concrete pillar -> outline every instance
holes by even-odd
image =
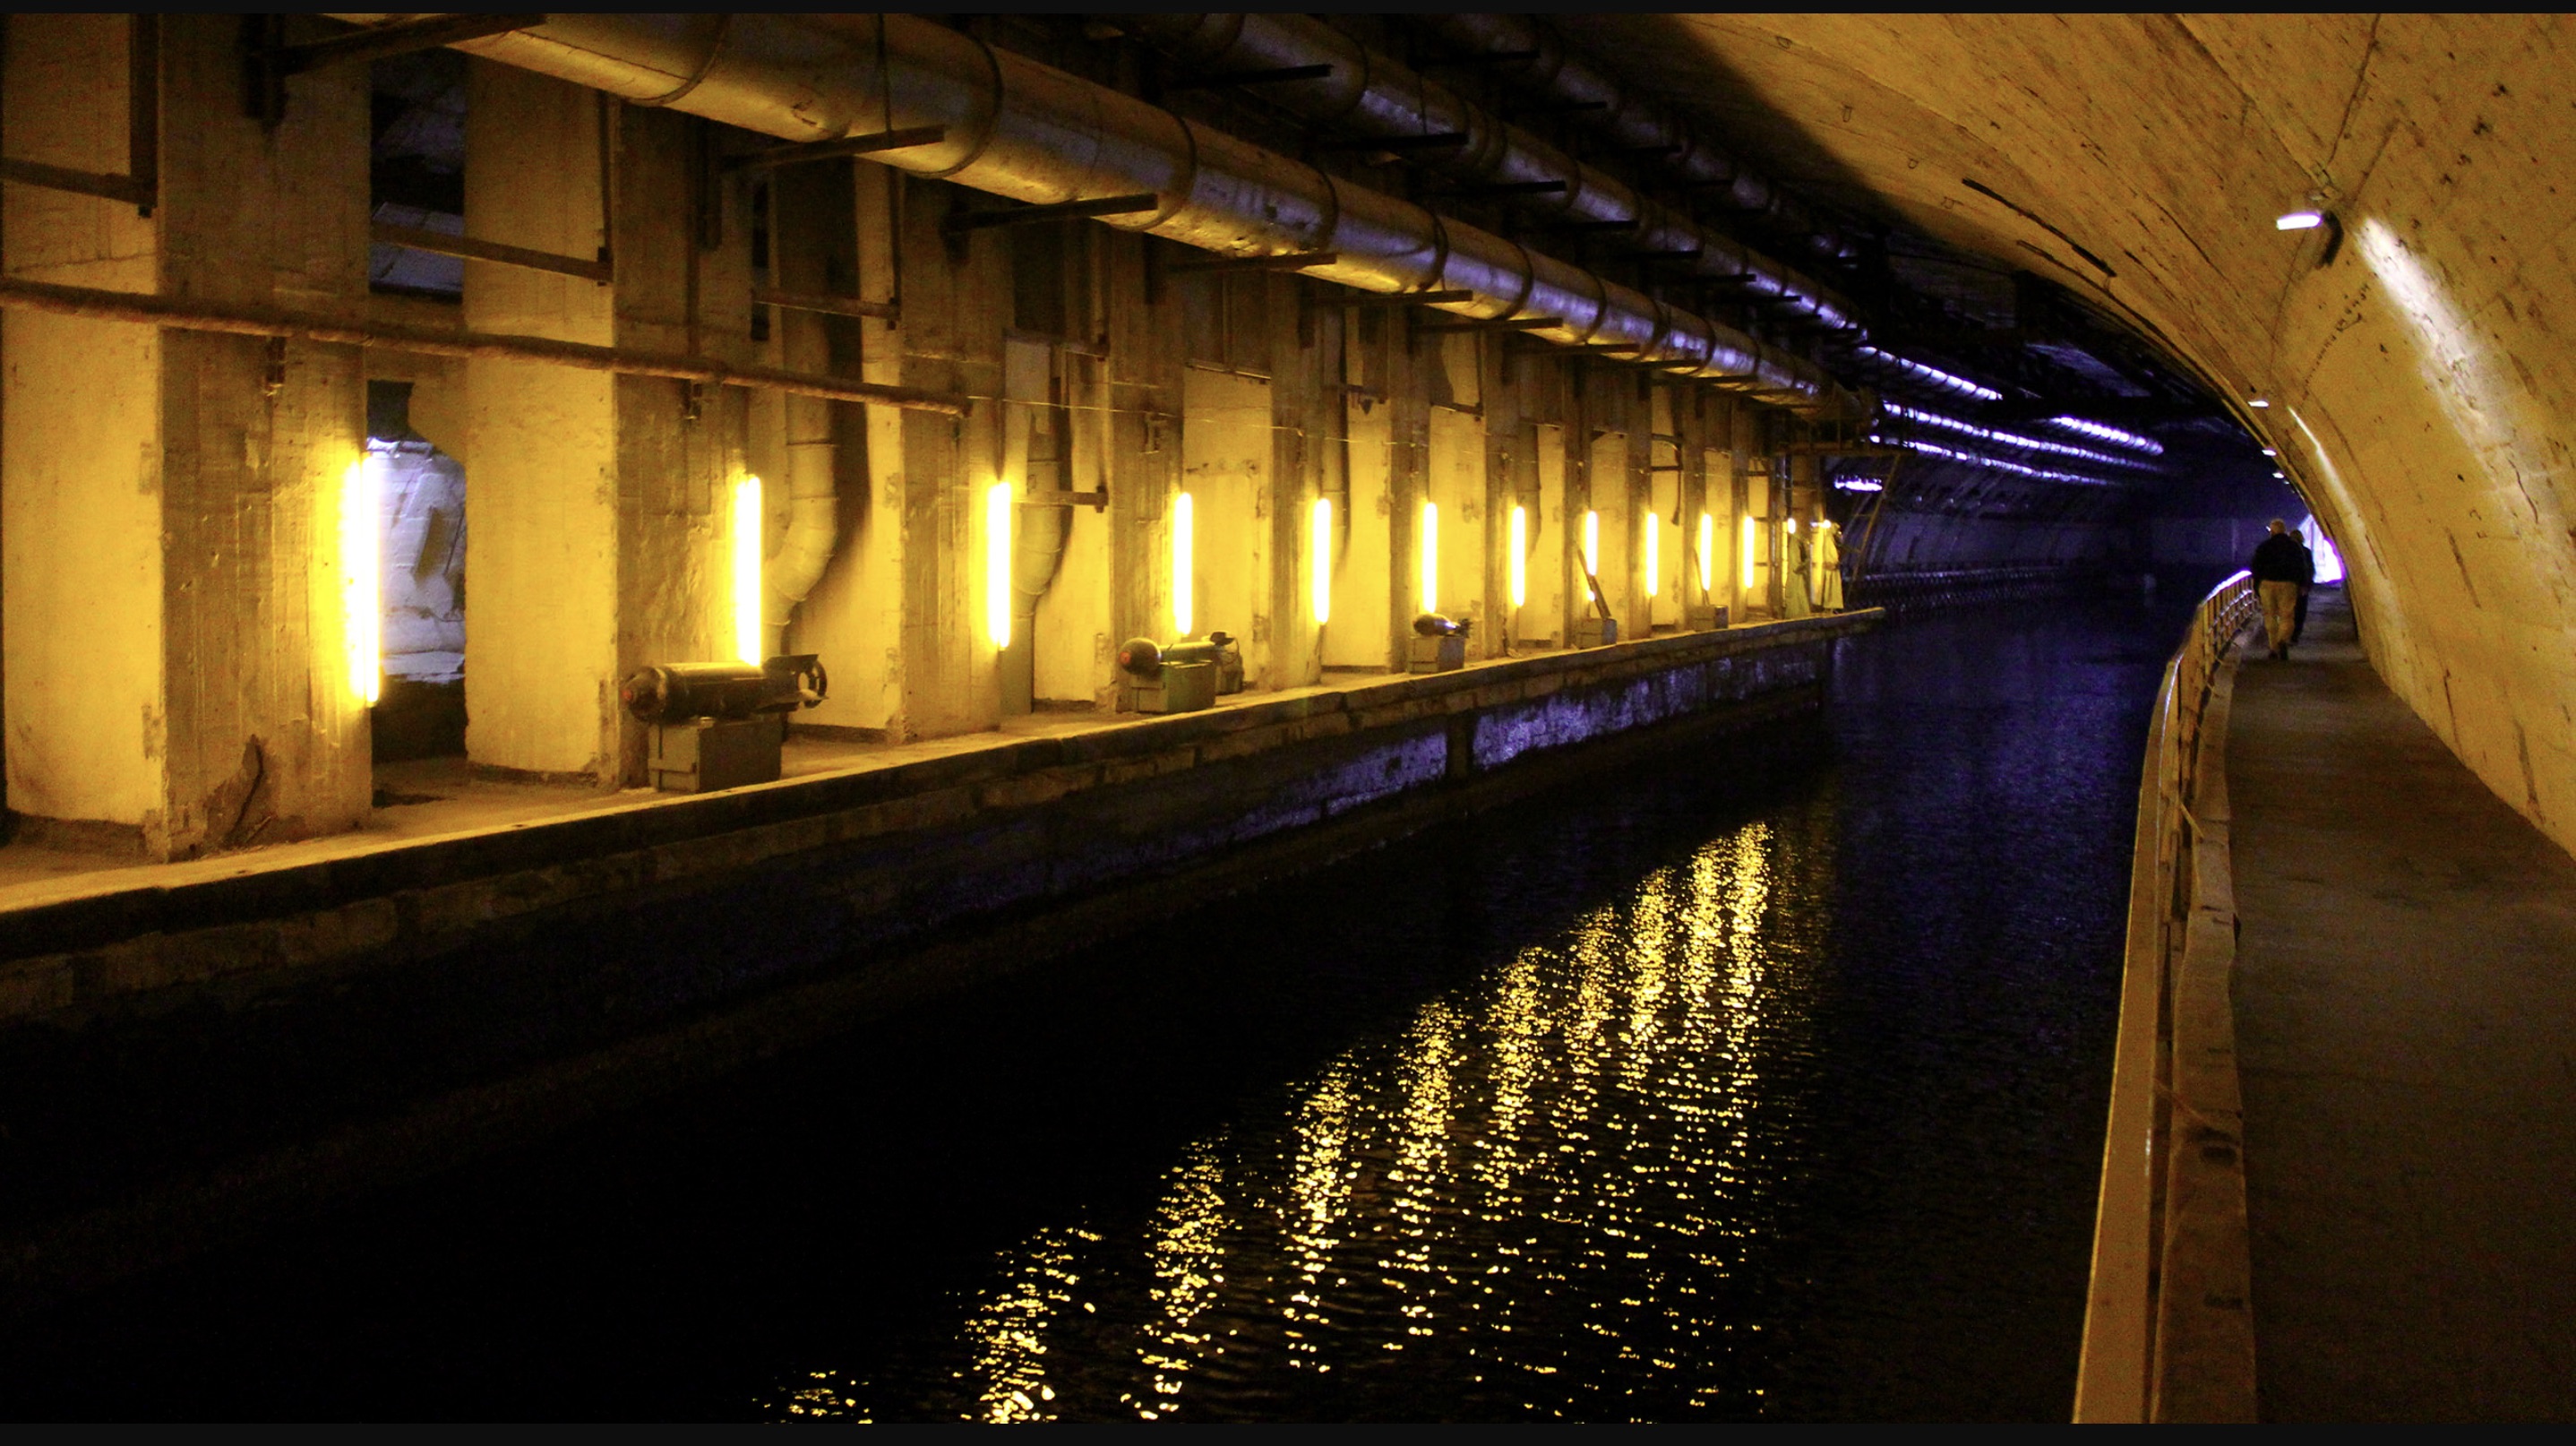
[[[467,364],[467,748],[473,763],[516,773],[615,781],[619,754],[613,692],[619,655],[616,388],[611,376],[527,362],[476,358]],[[468,71],[466,226],[468,236],[565,256],[592,258],[610,239],[601,191],[604,108],[594,91],[476,59]],[[614,292],[590,280],[481,261],[466,262],[464,312],[469,328],[606,345],[617,341]]]
[[[1105,393],[1109,407],[1104,465],[1111,496],[1108,517],[1112,587],[1111,646],[1133,636],[1170,639],[1169,502],[1179,483],[1183,351],[1181,306],[1174,288],[1154,282],[1147,250],[1169,244],[1114,231],[1103,238],[1103,329],[1106,335]]]
[[[984,628],[984,488],[999,475],[1002,407],[985,403],[964,419],[904,412],[901,426],[902,492],[899,521],[905,537],[901,573],[902,737],[931,737],[992,728],[999,718],[997,657]],[[897,257],[902,274],[904,383],[991,399],[1002,394],[1004,337],[1015,298],[1006,227],[974,232],[954,245],[939,224],[952,206],[974,204],[963,194],[934,182],[906,180]]]
[[[1393,328],[1384,311],[1345,312],[1341,359],[1344,390],[1340,419],[1341,459],[1346,494],[1337,523],[1333,615],[1321,638],[1322,664],[1335,668],[1384,669],[1389,665],[1396,604],[1393,594],[1393,409],[1384,399],[1387,333]]]
[[[9,312],[0,339],[6,370],[0,493],[0,627],[9,803],[34,837],[169,858],[344,829],[365,818],[371,801],[368,720],[349,668],[338,540],[343,494],[363,451],[365,393],[358,351]],[[159,197],[148,220],[129,204],[16,184],[6,186],[7,267],[13,276],[77,285],[339,312],[360,310],[365,297],[368,108],[364,67],[323,69],[288,81],[285,116],[273,127],[245,117],[237,17],[161,16]],[[99,174],[127,170],[129,18],[121,15],[17,15],[8,19],[4,122],[11,156]]]
[[[903,414],[895,408],[833,406],[841,507],[838,544],[823,578],[799,610],[788,637],[793,651],[820,654],[831,675],[831,695],[822,707],[798,715],[799,724],[846,730],[865,738],[903,737],[901,632],[905,536],[901,521],[905,483]],[[903,179],[885,167],[859,161],[849,174],[851,295],[870,302],[899,304],[895,194]],[[887,385],[900,384],[904,374],[899,319],[855,318],[831,323],[841,344],[832,353],[832,368]],[[819,264],[807,279],[828,284],[835,276]]]
[[[730,539],[733,484],[747,474],[748,392],[477,357],[466,364],[468,757],[479,767],[614,786],[641,782],[644,732],[616,703],[618,678],[643,662],[730,660],[736,655]],[[566,83],[479,61],[469,69],[466,190],[468,235],[569,258],[612,257],[613,284],[480,260],[466,263],[465,316],[471,329],[750,361],[747,245],[741,216],[700,216],[704,204],[723,209],[722,190],[705,184],[700,123],[673,113],[624,108]],[[784,503],[784,478],[769,500]]]
[[[764,576],[785,545],[798,447],[830,474],[830,404],[729,387],[696,388],[672,379],[627,376],[613,381],[616,524],[615,654],[598,702],[615,763],[599,775],[602,784],[644,784],[647,729],[614,701],[616,680],[645,663],[738,658],[731,535],[733,487],[751,471],[747,447],[749,411],[756,396],[783,402],[789,418],[789,465],[763,480]],[[750,240],[737,189],[710,179],[712,140],[705,123],[670,110],[606,106],[612,144],[609,173],[615,343],[625,348],[706,355],[738,366],[758,360],[750,334]],[[777,638],[766,625],[758,635],[764,655]],[[819,356],[809,368],[829,369]]]

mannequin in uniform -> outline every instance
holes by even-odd
[[[1843,581],[1839,566],[1839,533],[1830,521],[1817,521],[1810,535],[1810,573],[1818,612],[1834,613],[1843,610]]]

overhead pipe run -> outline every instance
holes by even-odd
[[[1428,32],[1464,56],[1477,59],[1587,120],[1624,150],[1660,153],[1659,165],[1673,170],[1685,183],[1701,187],[1722,207],[1756,218],[1781,237],[1801,240],[1820,258],[1843,263],[1858,261],[1862,248],[1846,229],[1828,220],[1698,134],[1667,107],[1634,94],[1607,71],[1577,55],[1553,29],[1533,15],[1464,13],[1417,16]]]
[[[763,368],[730,366],[709,359],[522,336],[350,321],[269,307],[219,304],[188,299],[0,278],[0,307],[188,330],[384,348],[430,355],[528,361],[614,374],[662,377],[701,384],[773,389],[790,394],[962,416],[970,409],[969,399],[955,395]]]
[[[1216,14],[1125,14],[1102,17],[1182,63],[1190,74],[1224,76],[1319,71],[1323,73],[1264,83],[1260,97],[1310,121],[1389,141],[1449,136],[1459,139],[1423,156],[1428,165],[1476,180],[1494,195],[1573,227],[1623,230],[1634,252],[1669,258],[1675,275],[1723,279],[1748,300],[1793,305],[1815,326],[1844,333],[1861,330],[1848,302],[1812,279],[1639,194],[1635,189],[1495,116],[1490,111],[1307,15],[1265,12]]]
[[[1132,97],[907,15],[565,14],[526,30],[458,43],[457,50],[601,90],[634,104],[663,106],[794,142],[834,141],[877,132],[943,126],[940,141],[872,153],[884,165],[1035,205],[1061,206],[1151,194],[1154,209],[1100,217],[1101,222],[1234,257],[1317,256],[1305,273],[1369,293],[1463,292],[1438,306],[1472,320],[1528,322],[1523,334],[1609,353],[1806,412],[1848,400],[1816,365],[1585,270],[1181,118]]]

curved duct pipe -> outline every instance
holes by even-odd
[[[839,505],[833,407],[816,397],[784,397],[785,449],[789,513],[786,530],[777,550],[764,561],[764,619],[771,656],[785,651],[783,635],[791,615],[819,582],[836,550],[839,534]],[[822,316],[782,307],[774,313],[782,362],[791,368],[821,373],[830,371],[830,344]],[[774,228],[771,255],[772,270],[785,284],[823,290],[807,282],[820,277],[821,257],[801,252],[791,257],[790,232],[782,226]],[[773,192],[773,205],[783,207],[789,199],[783,189]],[[811,270],[812,277],[793,273]]]
[[[1037,610],[1060,571],[1074,521],[1071,504],[1022,502],[1017,511],[1011,563],[1013,636],[1034,639]],[[1022,478],[1024,493],[1057,493],[1070,489],[1070,449],[1061,428],[1063,413],[1055,406],[1005,404],[1004,476]],[[1041,454],[1041,437],[1047,444]]]
[[[1264,84],[1260,97],[1304,118],[1381,139],[1458,133],[1466,142],[1428,157],[1433,164],[1496,186],[1557,185],[1559,192],[1522,194],[1511,198],[1560,222],[1602,226],[1634,222],[1637,250],[1679,258],[1677,272],[1730,280],[1749,299],[1793,305],[1829,331],[1860,331],[1847,300],[1800,273],[1713,231],[1499,118],[1451,89],[1372,51],[1323,22],[1296,13],[1243,14],[1125,14],[1103,17],[1202,74],[1242,73],[1329,64],[1332,72],[1320,78]]]
[[[791,396],[785,399],[789,518],[779,549],[763,564],[767,597],[764,617],[771,653],[784,652],[783,634],[792,613],[819,582],[836,548],[839,530],[838,486],[836,477],[837,447],[832,438],[831,404],[819,399]]]
[[[1857,261],[1862,249],[1848,232],[1700,137],[1668,108],[1627,91],[1612,75],[1579,56],[1552,29],[1532,15],[1465,13],[1416,16],[1427,31],[1460,52],[1475,56],[1534,54],[1527,60],[1492,62],[1497,71],[1570,105],[1586,106],[1592,122],[1624,149],[1672,149],[1662,163],[1709,192],[1723,207],[1759,218],[1770,231],[1806,243],[1818,257],[1839,262]]]
[[[1470,319],[1558,317],[1558,324],[1524,334],[1621,353],[1680,379],[1699,379],[1805,412],[1848,400],[1814,364],[1567,263],[1175,116],[1139,100],[909,15],[560,14],[528,29],[457,43],[457,50],[604,91],[634,104],[664,106],[795,142],[935,124],[947,128],[941,142],[873,156],[899,169],[1034,204],[1062,203],[1152,192],[1160,202],[1154,211],[1101,221],[1232,257],[1334,253],[1305,274],[1369,292],[1467,291],[1472,299],[1440,305]]]

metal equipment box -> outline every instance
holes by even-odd
[[[1166,714],[1202,710],[1212,706],[1217,692],[1219,665],[1213,662],[1163,663],[1154,679],[1129,684],[1129,703],[1132,711],[1145,714]]]
[[[1574,624],[1572,646],[1579,648],[1601,646],[1617,642],[1619,629],[1616,619],[1589,616],[1578,619]]]
[[[680,723],[651,726],[648,743],[648,770],[654,787],[664,791],[703,792],[777,780],[781,776],[784,723],[779,717],[767,716],[740,720],[696,719]]]
[[[1690,631],[1707,631],[1722,630],[1729,626],[1729,608],[1705,603],[1685,604],[1686,615],[1685,626]]]
[[[1462,669],[1465,663],[1465,636],[1452,633],[1433,636],[1414,635],[1410,638],[1409,673],[1437,673]]]

